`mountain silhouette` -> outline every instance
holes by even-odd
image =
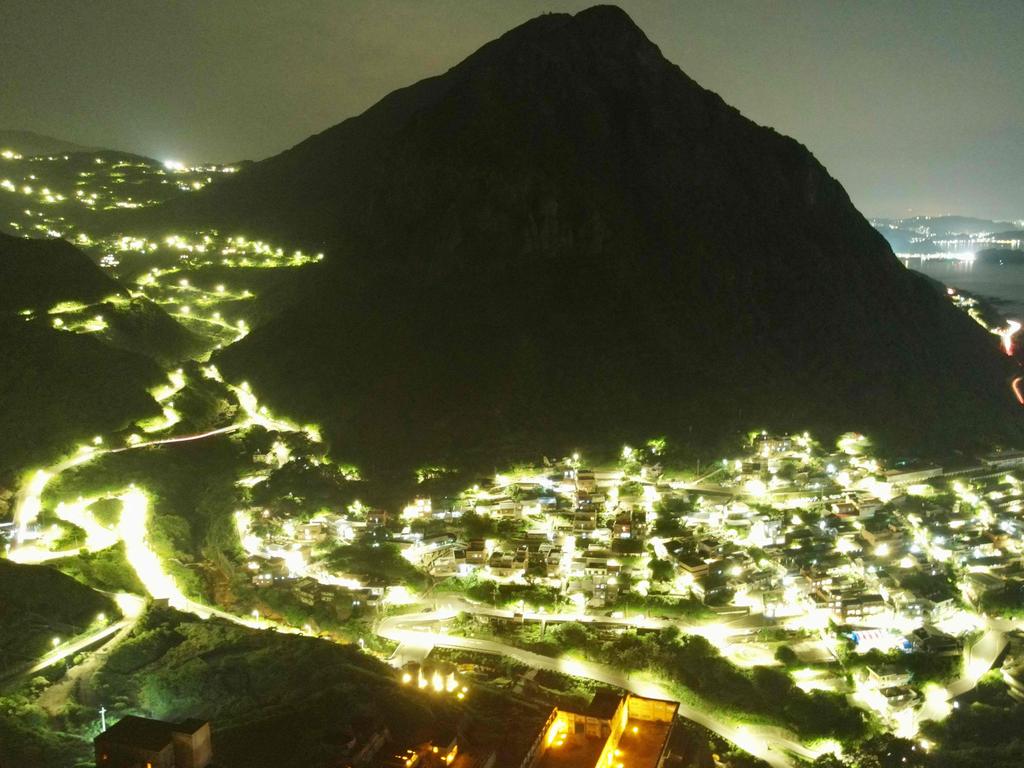
[[[447,72],[390,94],[373,107],[204,191],[141,214],[154,220],[216,227],[321,248],[329,257],[286,292],[292,304],[216,359],[225,372],[251,380],[269,402],[323,426],[337,452],[376,467],[412,466],[429,460],[487,467],[517,457],[585,446],[610,450],[624,442],[664,434],[673,442],[711,450],[729,431],[757,427],[867,432],[892,451],[932,452],[1019,438],[1020,422],[996,339],[953,307],[939,286],[904,268],[823,166],[798,142],[752,122],[667,60],[621,9],[601,5],[579,13],[541,15],[491,42]]]

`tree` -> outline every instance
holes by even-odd
[[[670,538],[680,535],[684,529],[679,518],[693,510],[694,506],[689,500],[678,497],[671,497],[661,500],[655,507],[657,517],[653,529],[655,534],[664,538]]]
[[[670,560],[655,557],[650,560],[649,565],[652,580],[658,582],[665,582],[673,579],[675,572],[674,566]]]
[[[894,765],[903,768],[923,768],[927,762],[927,756],[914,742],[886,733],[882,733],[867,740],[851,751],[849,757],[849,765],[855,768],[889,768]]]
[[[461,517],[461,522],[466,533],[470,538],[483,538],[494,535],[495,531],[494,523],[490,518],[484,517],[474,512],[467,512]]]
[[[592,641],[590,630],[582,624],[574,621],[558,624],[552,631],[552,636],[565,647],[570,648],[585,648],[589,646]]]
[[[354,574],[368,581],[382,581],[388,583],[405,583],[418,584],[422,582],[424,576],[402,556],[396,545],[389,543],[368,543],[362,541],[349,545],[335,547],[327,557],[328,564],[332,570]]]
[[[776,651],[774,655],[776,660],[785,666],[790,667],[798,662],[798,657],[795,651],[788,645],[781,645]]]

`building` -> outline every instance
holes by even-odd
[[[1007,451],[1003,452],[990,454],[981,459],[982,463],[988,468],[993,469],[1007,469],[1018,468],[1024,465],[1024,451]]]
[[[881,665],[879,666],[869,666],[866,670],[868,684],[877,689],[883,689],[906,686],[910,683],[912,675],[909,671],[894,665]]]
[[[753,445],[756,455],[766,458],[776,455],[787,453],[793,450],[793,439],[787,435],[769,435],[763,432],[754,438]]]
[[[931,479],[941,476],[944,468],[935,466],[927,466],[914,468],[894,469],[883,472],[882,475],[885,481],[897,487],[904,487],[914,484],[923,483]]]
[[[337,743],[340,758],[337,764],[343,768],[361,768],[369,764],[389,741],[391,737],[390,732],[386,725],[371,719],[358,716],[349,726],[342,731]]]
[[[97,768],[205,768],[211,764],[213,758],[210,725],[205,721],[190,719],[176,724],[130,715],[123,718],[94,739],[95,758]]]
[[[961,653],[963,646],[960,640],[956,638],[941,632],[928,624],[913,631],[909,637],[912,646],[915,651],[937,655],[957,655]]]
[[[465,560],[467,564],[477,566],[485,564],[488,558],[488,550],[484,539],[473,539],[465,549]]]
[[[641,697],[630,694],[620,694],[605,690],[598,692],[584,712],[575,712],[554,708],[537,739],[522,762],[519,768],[603,768],[620,765],[632,768],[662,768],[679,704],[675,702]]]
[[[684,572],[696,578],[708,575],[710,569],[709,564],[705,559],[695,554],[684,554],[677,557],[678,562]]]

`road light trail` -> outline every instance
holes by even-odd
[[[190,442],[205,439],[219,435],[232,433],[248,426],[248,423],[238,423],[215,429],[206,432],[147,441],[114,449],[109,449],[108,453],[117,453],[129,450],[157,446]]]
[[[1007,356],[1013,356],[1015,348],[1013,338],[1017,332],[1022,328],[1021,323],[1015,320],[1008,320],[1007,328],[1003,329],[998,329],[993,332],[1000,337],[1002,348]]]
[[[110,637],[135,622],[135,618],[125,616],[122,620],[76,638],[70,642],[62,645],[52,652],[48,654],[36,664],[27,670],[27,674],[34,674],[58,663],[70,657],[88,647]]]
[[[229,389],[235,394],[241,407],[246,415],[248,423],[263,427],[269,431],[290,432],[300,431],[297,426],[289,422],[272,417],[265,406],[260,406],[248,383],[244,382],[238,386],[228,385]]]
[[[38,518],[42,508],[42,495],[48,483],[68,469],[108,453],[119,453],[124,451],[157,446],[192,442],[234,432],[253,426],[260,426],[270,431],[299,431],[299,426],[274,418],[262,407],[248,385],[244,383],[240,386],[226,385],[236,396],[245,415],[243,420],[227,426],[199,433],[149,440],[111,449],[95,447],[91,445],[82,446],[76,454],[47,468],[37,470],[19,490],[15,500],[13,518],[17,529],[13,552],[24,547],[29,528]],[[158,399],[165,399],[180,390],[180,375],[175,371],[171,376],[171,384],[155,393]],[[62,556],[48,557],[36,552],[31,556],[33,562]]]
[[[58,518],[83,530],[86,534],[84,549],[91,552],[99,551],[115,545],[118,540],[117,534],[100,524],[88,507],[99,499],[90,499],[67,503],[62,502],[57,505],[55,513]]]
[[[90,446],[84,446],[73,456],[63,460],[46,469],[37,470],[29,481],[17,493],[14,509],[13,519],[17,527],[15,547],[19,547],[24,543],[29,527],[38,517],[42,509],[41,495],[50,481],[67,469],[88,461],[96,455],[96,450]]]

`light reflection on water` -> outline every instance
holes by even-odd
[[[997,299],[1004,303],[996,305],[1005,313],[1019,316],[1024,315],[1024,265],[1008,264],[1000,265],[976,261],[948,260],[925,260],[901,257],[901,261],[910,268],[953,287],[989,298]]]

